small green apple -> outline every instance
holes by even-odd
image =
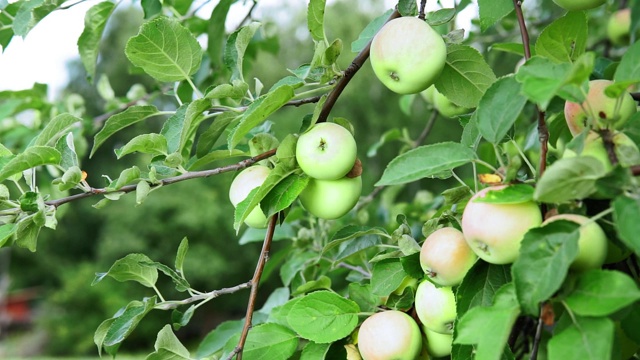
[[[434,92],[437,90],[433,84],[426,89],[421,92],[420,91],[420,96],[429,104],[433,104],[434,102]]]
[[[415,310],[419,318],[423,325],[433,331],[443,334],[453,334],[453,326],[456,316],[456,305],[454,293],[450,286],[438,287],[428,280],[423,280],[417,287],[415,301]]]
[[[466,114],[472,111],[472,109],[459,106],[450,101],[447,97],[442,94],[436,89],[434,89],[433,98],[433,102],[434,106],[439,113],[445,117],[449,118],[453,118],[460,115]]]
[[[542,216],[538,205],[533,201],[511,204],[499,204],[476,202],[476,200],[485,197],[489,191],[504,189],[506,185],[500,185],[486,188],[478,192],[470,199],[463,212],[462,219],[462,232],[469,245],[478,257],[490,263],[497,264],[506,264],[514,262],[519,254],[520,245],[524,236],[531,228],[538,227],[542,222]]]
[[[570,269],[577,271],[583,271],[600,268],[604,263],[607,253],[608,240],[603,230],[595,221],[591,221],[588,217],[576,214],[559,214],[550,217],[544,221],[543,225],[559,220],[565,220],[574,222],[580,225],[578,245],[579,253],[570,266]]]
[[[420,259],[420,263],[427,276],[436,284],[444,286],[451,286],[458,285],[476,261],[477,257],[466,241],[461,231],[455,228],[448,227],[439,229],[429,235],[421,246]]]
[[[640,161],[640,150],[630,137],[621,132],[614,132],[613,139],[614,150],[621,166],[625,167],[629,167],[636,164]],[[585,139],[583,149],[579,156],[590,156],[599,160],[603,165],[607,172],[611,171],[613,167],[601,136],[594,131],[590,131]],[[577,156],[576,152],[570,149],[564,149],[563,158],[568,158]]]
[[[326,122],[316,124],[309,130],[300,136],[296,145],[296,159],[300,167],[304,173],[313,178],[323,180],[335,180],[343,178],[352,168],[356,162],[357,152],[357,146],[353,135],[345,128],[335,123]]]
[[[600,6],[606,2],[606,0],[553,0],[556,4],[566,10],[571,11],[575,11],[592,9],[596,7]]]
[[[412,94],[421,92],[433,84],[444,68],[447,52],[446,46],[442,36],[428,25],[425,21],[415,17],[400,17],[390,21],[383,26],[373,38],[370,49],[370,61],[375,74],[382,83],[391,90],[400,94]]]
[[[422,338],[419,326],[410,316],[403,312],[395,310],[389,310],[387,311],[379,312],[369,317],[361,324],[358,337],[358,348],[363,360],[414,360],[420,353],[422,346]]]
[[[310,179],[308,185],[299,196],[299,198],[304,208],[314,216],[325,219],[336,219],[348,213],[356,204],[361,194],[362,188],[362,180],[360,176],[352,178],[346,177],[336,180],[326,180]]]
[[[403,292],[408,288],[414,288],[414,291],[417,286],[418,281],[417,279],[412,277],[408,275],[403,278],[403,279],[401,283],[392,293],[395,295],[402,295]]]
[[[229,197],[232,204],[235,207],[246,198],[253,189],[262,185],[262,184],[269,174],[271,170],[269,167],[261,165],[254,165],[240,172],[234,179],[229,190]],[[244,222],[249,226],[253,228],[267,228],[267,219],[258,204],[248,215]]]
[[[617,11],[609,18],[607,25],[607,36],[612,43],[616,45],[628,45],[630,40],[631,14],[631,8],[625,8]]]
[[[444,357],[450,355],[452,350],[452,346],[453,334],[443,334],[433,331],[428,328],[423,326],[423,330],[426,338],[426,342],[427,352],[433,357]]]
[[[612,80],[599,80],[593,80],[589,82],[589,90],[587,94],[586,99],[582,104],[566,101],[564,109],[565,118],[570,131],[575,136],[583,131],[589,122],[593,129],[607,129],[612,130],[620,128],[637,110],[635,101],[627,91],[618,99],[608,97],[605,93],[605,88],[612,84]]]

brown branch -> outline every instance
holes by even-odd
[[[530,43],[529,36],[528,32],[522,11],[521,4],[522,6],[522,0],[513,0],[516,14],[518,20],[522,41],[523,43],[525,59],[527,60],[531,58]]]
[[[371,40],[358,54],[344,72],[343,77],[338,82],[334,88],[329,94],[322,108],[317,121],[318,123],[327,121],[328,116],[340,95],[352,78],[359,70],[369,57],[370,52]],[[386,22],[390,21],[401,16],[397,9],[389,16]]]
[[[532,348],[530,355],[530,360],[536,360],[537,358],[540,343],[541,343],[542,332],[544,321],[543,319],[544,313],[543,307],[545,306],[543,302],[540,307],[540,315],[538,319],[537,325]]]
[[[427,0],[421,0],[419,10],[418,18],[422,20],[425,20],[426,16],[425,12]]]
[[[275,155],[277,149],[273,149],[266,152],[250,158],[241,161],[237,163],[208,170],[187,172],[177,176],[160,180],[158,184],[152,184],[153,189],[160,186],[168,185],[186,180],[198,178],[203,178],[231,171],[241,170],[255,163]],[[115,190],[104,188],[93,188],[88,192],[77,194],[62,198],[45,202],[46,205],[57,207],[66,203],[100,194],[121,193],[128,193],[136,190],[137,184],[131,184]]]
[[[259,259],[251,283],[251,289],[250,296],[245,318],[245,322],[241,334],[239,341],[233,352],[229,355],[228,360],[232,359],[234,355],[237,355],[236,360],[242,360],[242,353],[251,324],[260,281],[264,268],[269,256],[269,253],[276,225],[278,221],[278,214],[276,214],[271,217],[265,237]]]
[[[613,133],[607,129],[602,130],[598,131],[602,139],[607,154],[610,161],[613,166],[618,165],[619,161],[618,157],[615,151],[615,145],[613,139]]]

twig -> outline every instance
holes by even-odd
[[[601,137],[606,151],[609,159],[612,165],[614,166],[618,164],[619,160],[615,151],[615,145],[613,139],[613,133],[607,129],[603,129],[598,132]]]
[[[357,272],[361,274],[366,278],[370,278],[372,274],[360,267],[351,265],[343,262],[341,262],[337,264],[337,267],[341,267],[350,270]]]
[[[183,305],[185,305],[199,301],[206,300],[210,300],[214,298],[218,297],[222,295],[234,293],[240,290],[245,289],[251,287],[252,283],[253,282],[249,281],[229,288],[224,288],[201,294],[193,296],[189,298],[181,300],[173,301],[167,301],[160,303],[155,307],[156,309],[165,310],[173,309]]]
[[[146,101],[164,92],[170,88],[164,87],[157,92],[148,93],[138,99],[135,99],[128,102],[116,109],[95,117],[93,120],[94,124],[99,125],[105,121],[110,117],[124,111],[129,108],[143,101]]]
[[[426,6],[426,0],[421,0],[421,2],[420,4],[418,18],[422,20],[425,20],[426,16],[425,12]]]
[[[236,28],[236,30],[243,26],[252,16],[252,14],[258,3],[258,1],[257,0],[253,0],[253,3],[251,7],[246,15]]]
[[[544,322],[543,319],[544,313],[543,309],[545,305],[542,303],[540,307],[540,314],[536,328],[536,330],[533,344],[530,357],[530,360],[536,360],[542,335],[542,331]]]
[[[245,322],[241,333],[239,341],[233,352],[229,355],[228,360],[232,359],[234,355],[237,355],[236,360],[242,360],[242,353],[251,324],[260,281],[264,268],[269,256],[269,253],[276,225],[278,221],[278,214],[276,214],[271,217],[265,237],[259,259],[251,283],[251,290],[245,318]]]
[[[273,149],[266,152],[250,158],[241,161],[237,163],[208,170],[187,172],[177,176],[160,180],[158,184],[152,184],[153,188],[160,186],[168,185],[186,180],[207,177],[231,171],[241,170],[255,163],[275,155],[277,149]],[[57,207],[66,203],[100,194],[121,193],[128,193],[136,190],[137,184],[131,184],[115,190],[104,188],[93,188],[88,192],[77,194],[62,198],[45,202],[46,205]]]
[[[311,103],[316,103],[320,100],[322,95],[315,96],[296,100],[292,100],[284,104],[284,106],[288,106],[299,107],[299,106]],[[213,107],[208,110],[210,112],[223,112],[231,110],[226,107],[221,107]],[[241,106],[233,109],[238,112],[242,112],[247,110],[249,106]]]
[[[513,0],[516,14],[518,21],[521,35],[525,54],[525,58],[527,61],[530,57],[531,59],[530,43],[528,31],[526,25],[522,11],[521,4],[522,6],[522,0]]]

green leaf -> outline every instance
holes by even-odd
[[[63,113],[51,119],[37,137],[33,141],[32,145],[39,146],[47,146],[54,145],[63,134],[69,131],[72,126],[83,121],[79,118],[67,113]]]
[[[287,316],[287,320],[293,330],[297,332],[303,338],[319,343],[328,343],[336,341],[347,336],[354,330],[358,323],[358,313],[360,310],[356,303],[330,291],[316,291],[303,297],[296,302]]]
[[[385,23],[388,18],[389,18],[393,11],[394,10],[390,9],[373,20],[365,27],[359,35],[357,39],[351,43],[351,52],[359,52],[366,47],[373,38],[378,31]]]
[[[380,227],[375,227],[352,225],[348,225],[342,228],[341,228],[332,236],[330,241],[325,246],[322,251],[322,254],[325,254],[331,250],[339,246],[343,243],[347,241],[352,239],[371,235],[380,236],[389,236],[387,232],[384,228]]]
[[[106,273],[97,274],[92,284],[93,286],[100,281],[106,276],[110,276],[120,282],[131,281],[135,281],[149,288],[154,287],[157,280],[158,274],[156,267],[148,264],[153,262],[145,254],[130,254],[116,261]]]
[[[91,158],[98,148],[113,134],[129,126],[158,114],[158,109],[152,105],[137,105],[128,108],[122,112],[109,117],[102,129],[94,136],[94,143],[90,155]]]
[[[60,152],[61,156],[61,160],[59,164],[62,168],[62,169],[66,170],[72,167],[79,167],[79,162],[77,154],[75,149],[74,138],[73,132],[69,132],[66,136],[59,138],[55,146],[56,150]]]
[[[523,43],[522,45],[521,41],[516,43],[499,43],[491,44],[489,50],[493,51],[494,50],[509,53],[515,54],[523,57],[525,56]],[[532,55],[535,55],[535,51],[532,51]]]
[[[319,344],[312,342],[308,342],[304,347],[300,355],[300,360],[325,360],[327,355],[332,344]]]
[[[185,258],[189,248],[189,243],[187,238],[186,237],[181,240],[181,241],[177,251],[175,262],[175,268],[179,273],[183,273],[183,266]]]
[[[640,290],[634,280],[626,274],[619,271],[597,269],[582,274],[578,277],[575,287],[565,300],[565,302],[572,312],[578,315],[585,316],[607,316],[635,302],[640,299]]]
[[[371,290],[373,294],[380,296],[387,296],[397,289],[407,275],[399,259],[386,259],[375,263],[373,267],[371,279]]]
[[[44,165],[56,165],[60,163],[61,159],[61,155],[59,151],[52,147],[44,146],[31,146],[24,150],[24,152],[20,153],[7,162],[0,170],[0,183],[13,175],[20,173],[25,170]]]
[[[559,332],[554,333],[548,344],[548,359],[577,360],[594,360],[609,359],[611,355],[614,333],[615,329],[613,321],[608,318],[597,317],[599,318],[573,316],[573,324]]]
[[[204,118],[201,116],[203,112],[211,107],[211,100],[204,98],[195,100],[188,105],[185,114],[180,135],[180,140],[178,150],[181,154],[189,154],[190,145],[190,141],[195,133],[200,123]]]
[[[397,6],[398,10],[402,16],[416,16],[418,13],[418,8],[415,0],[399,0]]]
[[[519,314],[520,310],[517,302],[513,283],[509,283],[504,285],[496,292],[494,301],[491,306],[480,306],[472,308],[467,312],[456,322],[457,334],[453,343],[475,345],[475,350],[474,359],[483,360],[498,360],[502,359],[503,352],[513,326]]]
[[[223,322],[217,326],[214,330],[208,333],[200,343],[196,351],[196,357],[200,359],[208,357],[223,349],[224,345],[235,335],[240,333],[244,324],[244,320],[232,320]]]
[[[155,155],[168,155],[167,150],[167,140],[163,135],[151,133],[149,134],[144,134],[136,136],[121,148],[116,150],[115,151],[118,159],[125,155],[137,152]]]
[[[514,10],[514,3],[509,0],[478,0],[480,23],[482,33],[495,24],[495,23]]]
[[[43,211],[38,211],[38,212],[27,218],[17,223],[17,228],[15,232],[15,244],[32,252],[36,252],[37,240],[41,228],[44,226],[46,219],[45,215]]]
[[[17,230],[17,225],[14,223],[10,223],[6,224],[0,225],[0,247],[4,246],[7,242]]]
[[[532,201],[535,188],[529,185],[521,184],[514,184],[516,185],[511,185],[498,190],[489,190],[483,197],[475,199],[474,202],[500,204],[517,204]]]
[[[243,359],[252,360],[285,360],[290,359],[295,352],[298,346],[299,340],[295,333],[286,327],[275,323],[267,323],[253,327],[248,335],[243,352]]]
[[[511,281],[510,265],[500,265],[490,264],[483,261],[477,261],[469,271],[457,289],[456,294],[456,306],[457,314],[460,316],[472,308],[478,306],[489,306],[492,304],[496,291],[504,285]]]
[[[324,29],[324,16],[325,10],[326,0],[311,0],[308,5],[307,14],[307,25],[310,33],[312,37],[315,41],[324,41],[326,37]]]
[[[277,184],[273,188],[263,199],[260,203],[262,211],[269,217],[289,207],[298,197],[307,185],[310,179],[308,176],[295,174],[290,174]]]
[[[20,2],[20,6],[13,20],[13,31],[17,36],[26,37],[29,32],[38,22],[42,17],[38,17],[36,14],[37,10],[45,5],[45,0],[28,0],[26,1]]]
[[[189,163],[187,167],[188,170],[192,170],[201,168],[209,164],[218,160],[226,159],[243,156],[250,156],[246,152],[236,149],[230,151],[226,149],[220,150],[215,150],[194,161]]]
[[[457,44],[451,44],[447,46],[447,56],[445,65],[443,70],[435,83],[437,90],[456,105],[468,108],[475,108],[485,92],[496,79],[495,75],[490,67],[479,52],[470,46]]]
[[[160,0],[141,0],[141,6],[144,12],[144,19],[149,19],[160,13],[162,10],[162,4]]]
[[[232,71],[231,81],[238,80],[244,81],[243,72],[243,60],[246,49],[258,28],[262,25],[256,22],[250,24],[242,27],[234,32],[228,37],[224,54],[224,63],[226,67]]]
[[[170,325],[165,325],[158,334],[154,346],[156,351],[146,357],[146,360],[187,360],[191,359],[189,351],[180,341],[173,332]]]
[[[85,15],[84,22],[84,29],[77,42],[78,50],[81,59],[85,69],[90,79],[94,78],[96,74],[96,64],[99,53],[100,41],[107,22],[115,7],[115,4],[109,1],[103,1],[91,7]]]
[[[614,79],[612,79],[616,82],[622,82],[627,81],[640,82],[640,64],[637,60],[640,56],[640,42],[636,41],[635,43],[630,46],[625,50],[621,60],[615,72]]]
[[[455,16],[457,12],[455,8],[444,8],[436,11],[432,12],[426,14],[426,21],[431,27],[442,25],[447,23],[451,21]]]
[[[177,291],[181,292],[185,291],[191,287],[187,280],[184,279],[178,272],[163,264],[158,262],[140,262],[140,265],[147,266],[155,267],[155,268],[171,278],[175,285]]]
[[[126,57],[136,66],[141,68],[149,75],[160,81],[173,82],[187,79],[199,69],[203,52],[195,36],[174,18],[159,17],[143,24],[138,34],[128,40],[125,50]]]
[[[203,159],[211,150],[228,125],[236,119],[238,115],[232,112],[226,112],[216,117],[215,119],[208,129],[202,133],[198,139],[196,146],[196,156]]]
[[[295,95],[292,87],[288,85],[283,85],[278,88],[273,90],[257,99],[249,106],[240,119],[238,124],[230,133],[228,137],[228,148],[233,149],[252,129],[261,124],[272,114],[286,104]]]
[[[640,256],[640,237],[637,236],[640,234],[640,222],[637,220],[640,219],[640,200],[623,196],[619,196],[613,201],[612,205],[614,212],[613,217],[617,226],[617,230],[619,237],[623,243]]]
[[[517,82],[514,76],[506,76],[493,83],[487,90],[479,102],[477,110],[474,115],[480,134],[487,140],[495,144],[502,142],[504,138],[510,130],[520,115],[527,101],[525,97],[520,94],[521,84]],[[495,109],[501,109],[501,111],[495,111]]]
[[[452,170],[476,159],[476,155],[473,150],[461,144],[452,142],[443,142],[441,143],[421,146],[411,150],[393,159],[388,165],[381,178],[376,184],[376,186],[401,184],[415,181],[423,178],[446,177],[450,176]]]
[[[214,8],[209,19],[207,33],[208,44],[207,49],[212,69],[217,72],[223,69],[223,60],[222,62],[224,48],[225,26],[226,19],[231,5],[237,1],[235,0],[221,0]]]
[[[375,312],[380,304],[381,306],[381,298],[377,296],[372,293],[370,284],[360,284],[351,282],[348,286],[348,294],[350,299],[357,303],[362,312]]]
[[[535,45],[537,55],[546,57],[556,62],[571,62],[576,59],[585,52],[588,30],[587,19],[585,13],[581,11],[569,12],[564,16],[557,19],[549,25],[541,32]]]
[[[548,299],[561,287],[568,272],[569,267],[578,254],[579,227],[576,223],[558,220],[540,228],[535,228],[526,233],[521,243],[520,254],[512,266],[512,274],[518,299],[524,312],[530,315],[538,315],[540,303]]]
[[[109,191],[117,190],[139,179],[141,174],[139,169],[137,166],[133,166],[133,167],[123,170],[117,180],[111,183],[107,188]]]
[[[318,290],[331,290],[332,283],[330,278],[325,275],[321,275],[318,279],[308,281],[299,286],[292,292],[291,296],[296,296],[312,292]]]
[[[560,159],[547,168],[547,169],[536,185],[536,189],[534,195],[535,201],[550,203],[558,203],[567,202],[576,199],[582,199],[587,197],[594,192],[597,180],[606,175],[604,167],[600,161],[590,156],[579,156],[577,157]]]
[[[98,347],[104,347],[109,353],[109,349],[119,345],[132,333],[143,318],[147,314],[152,310],[156,302],[156,296],[145,298],[141,301],[131,301],[125,308],[121,309],[110,319],[106,320],[103,324],[107,321],[108,328],[104,337]],[[97,329],[103,331],[102,325]]]

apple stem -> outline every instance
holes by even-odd
[[[426,16],[425,12],[426,6],[426,0],[421,0],[420,5],[418,18],[422,20],[425,20]]]

